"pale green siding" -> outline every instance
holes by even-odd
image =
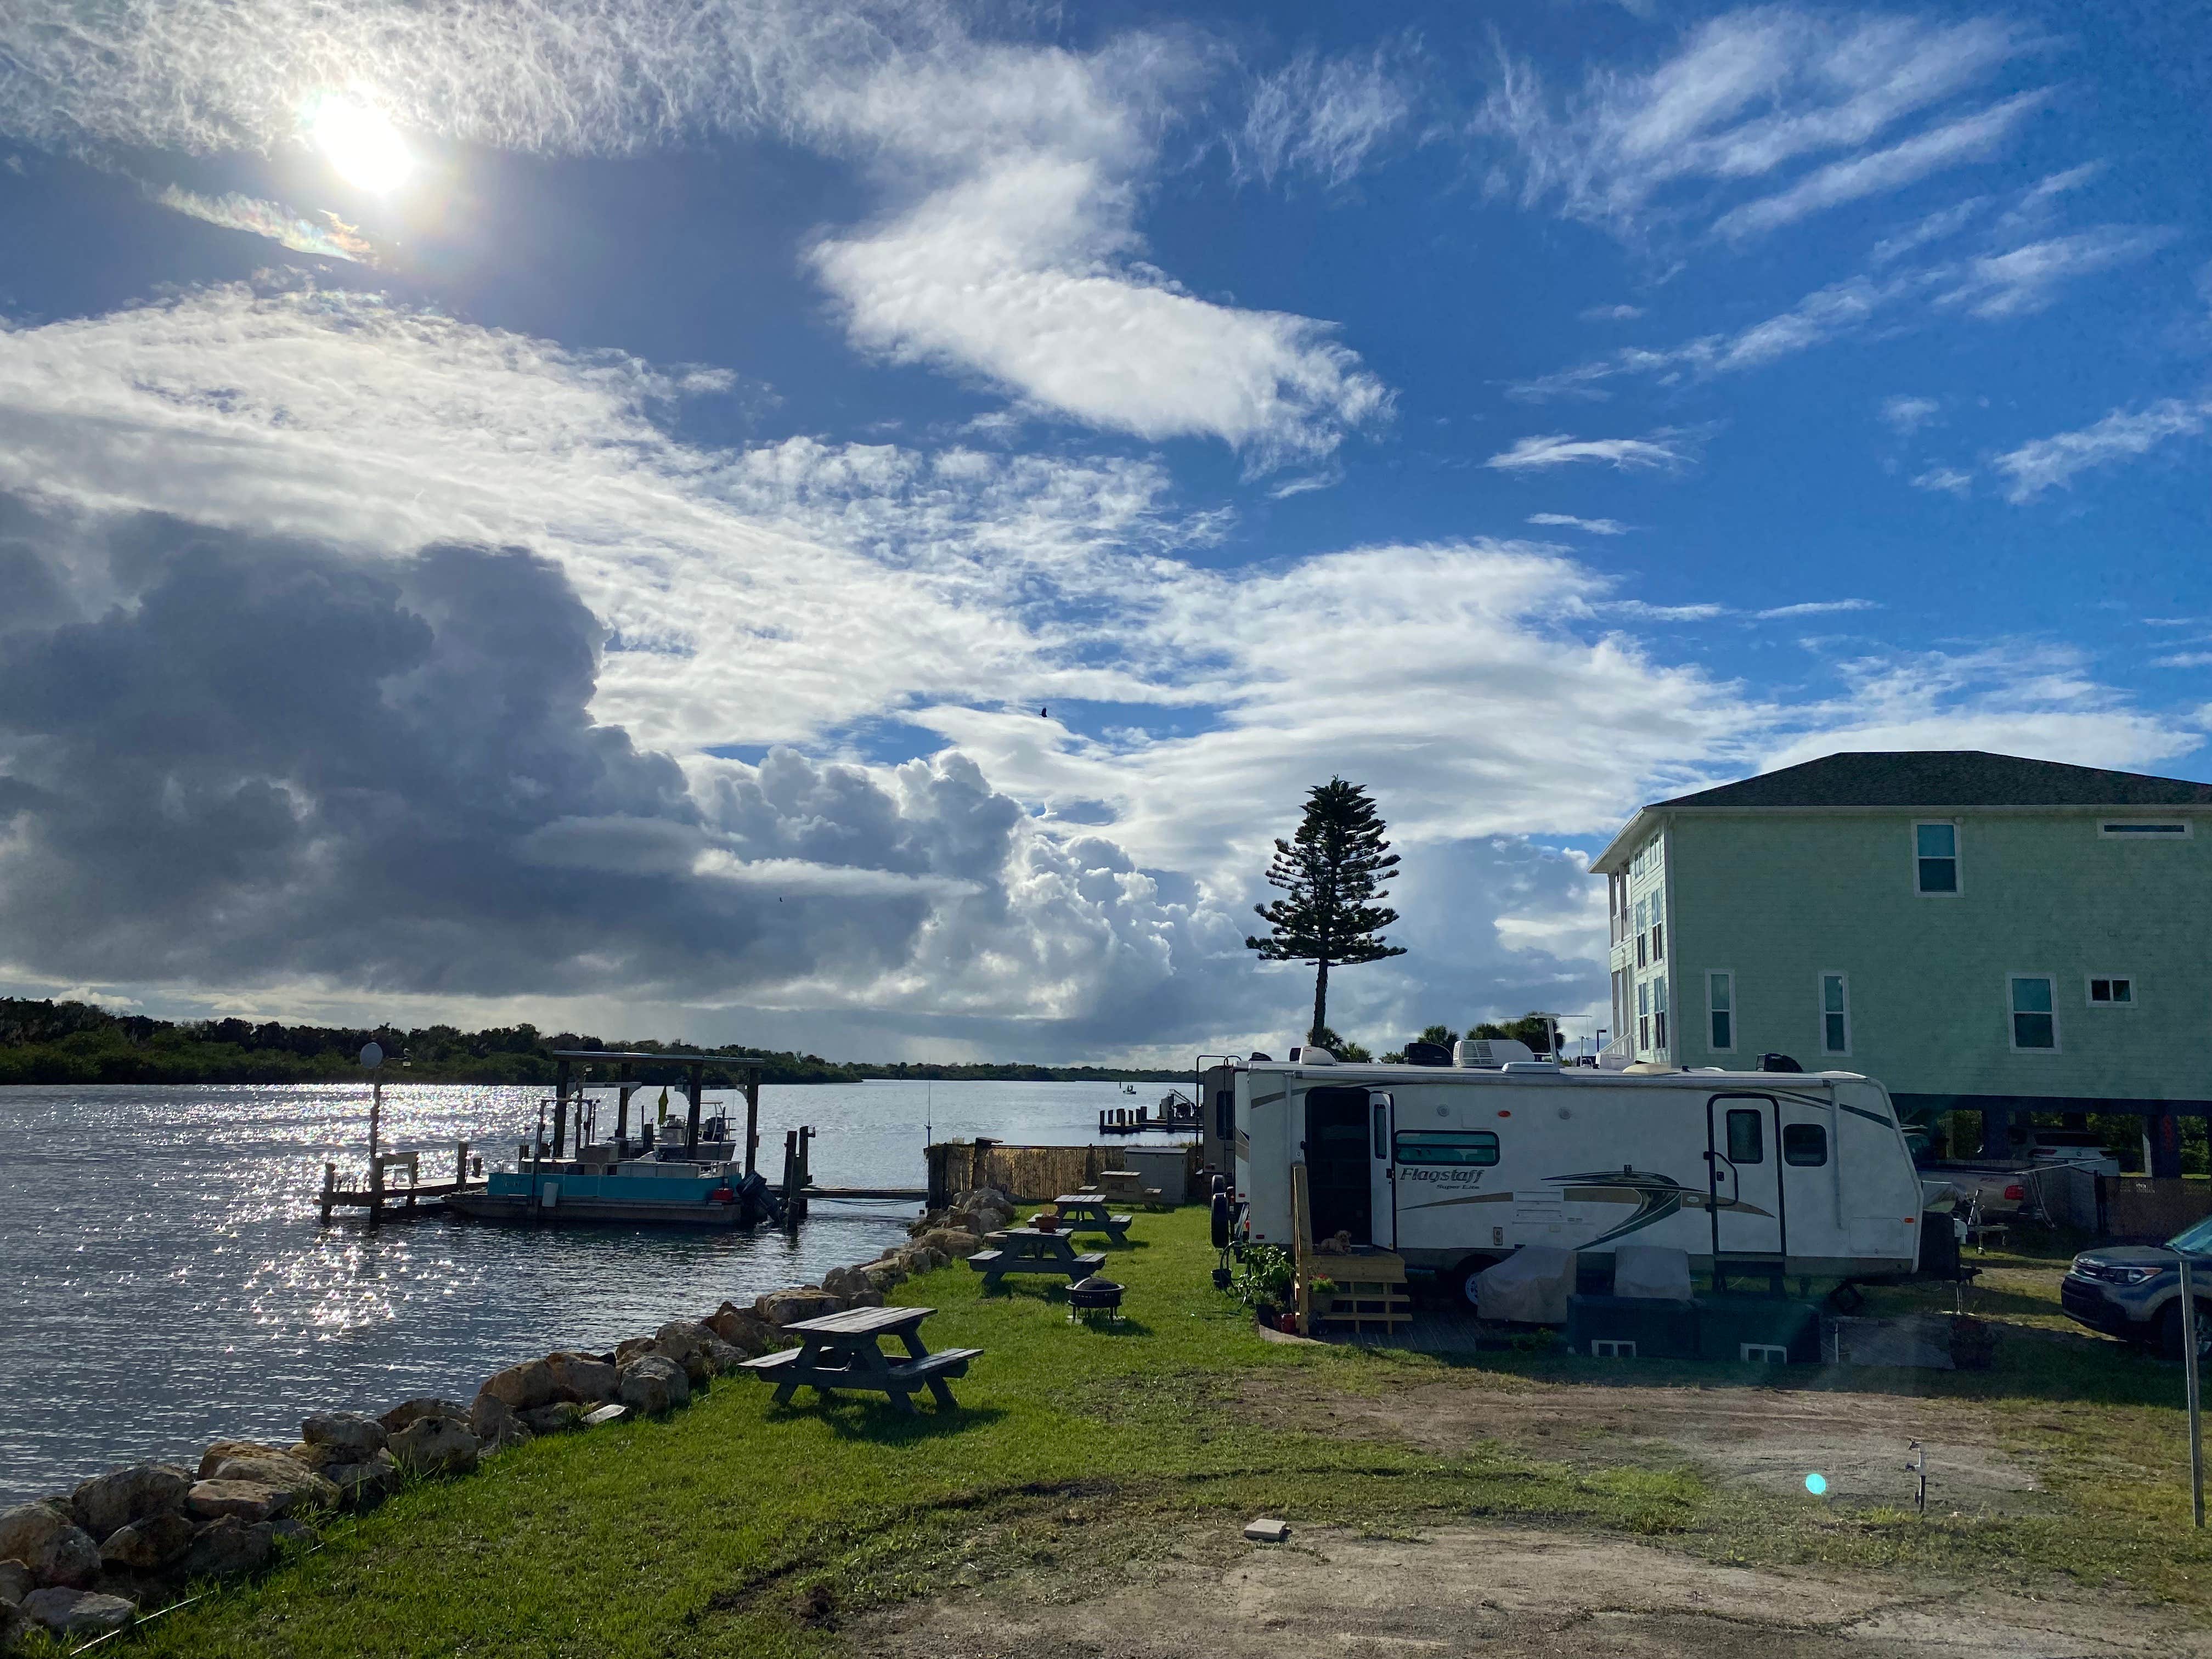
[[[1831,811],[1664,814],[1676,1064],[1747,1064],[1764,1050],[1788,1053],[1807,1066],[1857,1070],[1904,1093],[2203,1100],[2212,1097],[2212,939],[2207,939],[2208,897],[2212,897],[2212,817],[2136,809],[2104,811],[1950,809],[1939,812]],[[2052,975],[2058,1051],[2016,1053],[2010,1044],[2009,975]],[[1916,894],[1912,823],[1940,817],[1958,823],[1961,891],[1954,897]],[[1848,975],[1851,1051],[1845,1056],[1822,1052],[1820,976],[1831,971]],[[1715,1054],[1709,1043],[1705,975],[1716,969],[1734,973],[1734,1054]],[[2099,823],[2117,818],[2191,820],[2187,839],[2149,842],[2100,837]],[[2127,976],[2136,998],[2132,1006],[2091,1006],[2087,981],[2091,975]]]

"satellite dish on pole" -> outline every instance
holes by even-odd
[[[360,1054],[360,1062],[364,1068],[374,1070],[380,1065],[384,1058],[384,1052],[379,1044],[372,1041],[364,1046]]]

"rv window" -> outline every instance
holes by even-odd
[[[1372,1106],[1373,1140],[1373,1156],[1379,1159],[1387,1158],[1389,1154],[1389,1106],[1379,1101]]]
[[[1217,1134],[1224,1141],[1231,1140],[1235,1133],[1235,1097],[1233,1090],[1220,1090],[1216,1093]]]
[[[1763,1114],[1758,1109],[1731,1109],[1726,1114],[1728,1158],[1732,1164],[1755,1164],[1764,1162],[1763,1132]]]
[[[1827,1160],[1826,1133],[1824,1127],[1817,1124],[1797,1123],[1784,1126],[1782,1136],[1784,1161],[1791,1166],[1811,1167],[1824,1165]]]
[[[1499,1145],[1497,1134],[1488,1132],[1400,1131],[1395,1138],[1395,1161],[1409,1164],[1491,1166],[1499,1162]]]

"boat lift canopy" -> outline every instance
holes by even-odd
[[[616,1133],[618,1141],[627,1139],[629,1095],[643,1084],[633,1078],[633,1069],[644,1064],[683,1068],[689,1103],[686,1147],[687,1157],[696,1159],[701,1126],[701,1097],[704,1070],[710,1064],[741,1073],[747,1111],[744,1168],[748,1176],[757,1173],[758,1091],[765,1060],[732,1054],[574,1049],[551,1051],[558,1062],[556,1092],[562,1109],[556,1111],[553,1155],[556,1159],[565,1156],[566,1102],[580,1090],[572,1089],[572,1065],[577,1061],[614,1063],[617,1074],[609,1083],[620,1090]]]

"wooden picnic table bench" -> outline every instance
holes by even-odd
[[[802,1346],[746,1361],[744,1367],[776,1382],[775,1402],[787,1404],[799,1385],[812,1386],[821,1396],[840,1389],[879,1391],[902,1413],[915,1413],[912,1394],[927,1387],[941,1409],[956,1407],[948,1379],[965,1376],[969,1362],[983,1352],[978,1348],[955,1348],[929,1352],[920,1336],[919,1325],[934,1310],[928,1308],[886,1306],[858,1308],[788,1325],[785,1329],[800,1338]],[[885,1352],[879,1344],[884,1337],[897,1337],[906,1352],[903,1358]]]
[[[988,1235],[990,1242],[1000,1248],[978,1253],[966,1259],[970,1268],[983,1274],[986,1287],[996,1286],[1006,1273],[1063,1274],[1072,1282],[1085,1278],[1105,1266],[1106,1257],[1101,1253],[1077,1254],[1071,1236],[1065,1231],[1045,1232],[1033,1227],[1016,1227]]]
[[[1106,1232],[1116,1244],[1126,1243],[1127,1230],[1134,1218],[1130,1213],[1111,1214],[1106,1198],[1097,1194],[1061,1194],[1054,1200],[1062,1231],[1069,1232]]]

